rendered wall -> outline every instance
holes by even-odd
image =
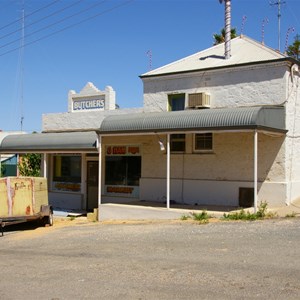
[[[285,77],[287,83],[286,100],[285,107],[286,105],[286,126],[288,130],[286,141],[286,148],[285,152],[286,160],[286,181],[288,182],[287,191],[287,198],[286,203],[289,204],[296,200],[300,199],[300,98],[300,75],[299,71],[294,71],[299,68],[292,67],[293,71]]]
[[[229,107],[273,104],[280,104],[284,102],[286,98],[285,78],[286,66],[282,65],[277,65],[271,66],[269,63],[267,66],[245,67],[225,69],[214,71],[209,71],[196,73],[162,76],[154,78],[143,78],[144,88],[144,108],[158,111],[167,110],[167,106],[168,94],[177,93],[193,93],[206,92],[211,95],[211,99],[212,107]]]

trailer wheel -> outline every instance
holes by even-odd
[[[49,216],[47,216],[43,218],[44,224],[45,226],[49,225],[47,226],[53,226],[53,213],[54,212],[50,211]]]

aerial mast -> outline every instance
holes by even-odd
[[[24,46],[25,30],[24,32],[25,24],[25,15],[24,0],[22,2],[22,10],[21,12],[22,16],[20,20],[21,20],[21,35],[19,52],[18,65],[18,97],[19,103],[20,123],[20,130],[23,131],[24,111],[23,113],[24,91]]]
[[[231,0],[219,0],[220,4],[225,3],[225,59],[229,59],[231,55]]]
[[[281,19],[281,5],[286,3],[287,2],[280,0],[276,0],[278,1],[270,1],[270,5],[274,6],[277,5],[278,9],[277,18],[278,16],[278,50],[281,51],[280,37],[281,33],[281,23],[280,25]]]

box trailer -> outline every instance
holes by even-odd
[[[2,236],[3,236],[3,226],[34,220],[40,221],[44,225],[53,225],[53,210],[51,206],[48,202],[48,196],[47,179],[39,177],[5,177],[0,179],[0,224]]]

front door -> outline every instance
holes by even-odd
[[[98,161],[88,161],[87,164],[87,211],[93,211],[93,209],[98,207],[98,165],[99,167]]]

